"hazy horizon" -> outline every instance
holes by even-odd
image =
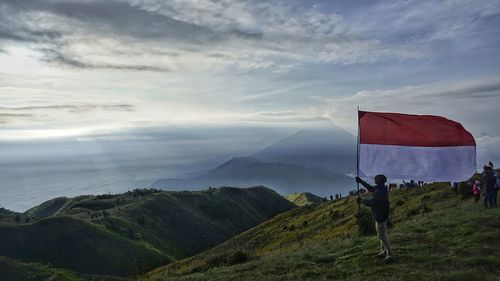
[[[90,138],[71,138],[15,142],[0,142],[1,190],[0,206],[17,211],[24,211],[44,201],[60,196],[74,196],[92,194],[121,193],[134,188],[147,188],[156,180],[167,177],[183,177],[195,172],[206,171],[234,157],[250,155],[291,133],[294,129],[259,128],[260,135],[254,135],[256,127],[237,127],[228,131],[228,127],[206,128],[194,127],[190,128],[145,128],[124,133],[95,135]]]

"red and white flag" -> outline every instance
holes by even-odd
[[[359,176],[371,177],[382,173],[389,178],[398,179],[409,179],[425,181],[453,181],[457,182],[468,180],[476,171],[476,144],[472,135],[459,123],[439,116],[423,115],[413,115],[394,113],[365,112],[359,111],[359,156],[358,170]]]

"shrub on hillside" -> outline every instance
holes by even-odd
[[[144,216],[141,216],[137,217],[137,222],[142,226],[144,226],[146,223],[146,218]]]
[[[427,204],[423,203],[420,204],[412,208],[409,208],[406,213],[406,216],[409,217],[414,216],[420,214],[428,213],[432,211],[432,210]]]
[[[404,206],[405,201],[401,199],[399,201],[398,199],[395,203],[395,206],[398,207],[402,206],[403,204]]]
[[[114,202],[110,201],[104,201],[90,200],[86,200],[84,201],[78,202],[72,205],[70,209],[77,208],[82,208],[96,211],[108,209],[112,208],[115,206]]]
[[[104,194],[100,195],[96,195],[95,198],[97,200],[109,199],[114,197],[114,195],[108,194]]]
[[[244,263],[248,261],[248,255],[244,252],[240,250],[234,252],[229,255],[227,259],[227,263],[228,265],[232,265]]]
[[[216,254],[211,256],[205,261],[205,266],[202,266],[201,269],[202,269],[201,271],[207,270],[207,269],[221,266],[225,264],[225,255],[220,254]]]
[[[204,271],[208,269],[223,266],[229,266],[244,263],[248,261],[248,254],[240,250],[224,254],[221,254],[223,253],[213,255],[206,260],[205,265],[201,266],[200,267],[197,271]]]
[[[146,196],[152,194],[161,192],[161,190],[160,189],[150,188],[149,189],[147,188],[139,189],[141,188],[137,188],[130,191],[129,190],[126,194],[133,197],[137,197]]]
[[[466,182],[461,182],[458,187],[458,193],[461,195],[462,199],[465,199],[473,196],[472,191],[472,186],[470,185]]]
[[[358,233],[361,235],[371,235],[376,234],[375,224],[372,212],[367,208],[360,208],[357,213],[356,215],[356,219],[358,227]]]
[[[423,213],[428,213],[432,211],[432,209],[426,204],[422,204],[421,207],[420,212]]]
[[[417,207],[415,208],[411,208],[406,211],[406,216],[409,217],[414,216],[420,213],[419,208]]]
[[[426,203],[431,200],[431,196],[429,195],[425,195],[421,198],[421,202],[424,203]]]
[[[344,214],[339,211],[340,210],[336,210],[334,211],[330,210],[329,213],[334,219],[339,219],[344,217]]]

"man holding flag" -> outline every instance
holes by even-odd
[[[372,193],[372,199],[362,201],[358,196],[358,203],[362,202],[372,208],[376,224],[377,233],[380,240],[382,249],[378,256],[385,257],[384,262],[389,263],[394,261],[394,255],[386,233],[386,225],[389,214],[389,204],[388,191],[385,185],[388,177],[392,179],[411,179],[428,182],[444,181],[457,182],[468,180],[476,171],[476,144],[472,135],[459,123],[439,116],[425,115],[414,115],[395,113],[386,113],[358,111],[358,162],[356,182],[361,184]],[[376,186],[370,186],[358,176],[371,177],[375,176]]]
[[[376,175],[375,180],[376,186],[372,186],[367,183],[358,177],[356,177],[356,182],[362,184],[372,195],[371,199],[363,200],[358,196],[358,203],[362,203],[372,208],[374,216],[376,229],[377,234],[380,240],[381,250],[377,257],[384,258],[384,263],[389,263],[394,262],[394,254],[386,232],[387,226],[387,222],[389,215],[389,203],[388,190],[386,184],[387,178],[383,175]]]

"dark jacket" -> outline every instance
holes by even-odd
[[[494,191],[496,183],[496,177],[493,175],[489,174],[485,174],[483,177],[483,179],[485,183],[485,190],[486,192],[490,192]]]
[[[363,181],[361,183],[368,191],[372,193],[372,198],[362,201],[362,203],[372,208],[373,213],[375,221],[382,223],[388,220],[389,214],[389,209],[390,205],[389,204],[388,191],[387,186],[383,185],[372,186],[367,183]]]

